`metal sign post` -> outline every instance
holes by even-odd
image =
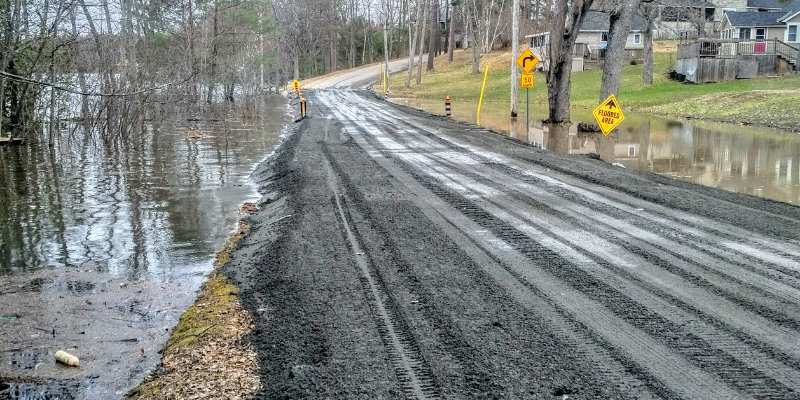
[[[526,90],[526,109],[525,113],[526,117],[526,135],[530,134],[529,133],[529,90],[534,86],[535,82],[535,77],[532,73],[524,72],[520,77],[520,86]]]
[[[526,48],[517,58],[516,62],[522,71],[522,75],[520,77],[520,86],[526,90],[526,136],[529,135],[529,90],[535,85],[535,79],[534,72],[537,66],[540,61],[538,57],[534,54],[530,48]]]
[[[526,116],[526,140],[528,140],[529,132],[529,90],[530,89],[526,88]]]

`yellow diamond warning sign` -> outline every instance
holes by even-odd
[[[607,136],[624,121],[624,115],[620,103],[614,95],[610,95],[594,109],[593,114],[604,135]]]
[[[292,88],[295,92],[299,92],[301,87],[301,82],[298,80],[293,80],[292,83]]]
[[[530,74],[534,71],[540,60],[536,56],[531,50],[530,48],[529,48],[521,52],[516,61],[517,64],[524,74]]]

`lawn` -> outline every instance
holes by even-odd
[[[800,129],[800,107],[795,106],[800,98],[800,75],[775,78],[763,78],[707,84],[690,84],[668,80],[667,73],[674,60],[674,51],[656,52],[654,72],[655,83],[647,88],[641,83],[642,65],[628,65],[624,67],[623,81],[618,97],[626,110],[645,112],[663,115],[726,121],[749,124],[774,126],[795,130]],[[449,94],[455,102],[474,102],[479,95],[482,76],[471,73],[471,53],[458,51],[452,64],[447,64],[444,56],[437,58],[434,71],[429,73],[423,72],[422,85],[416,86],[412,78],[412,88],[405,88],[406,72],[393,75],[390,80],[390,88],[392,97],[414,97],[428,99],[442,99]],[[490,64],[485,101],[509,105],[511,52],[494,52],[482,58],[482,62]],[[572,104],[574,108],[592,109],[598,100],[601,76],[601,70],[574,72],[572,82]],[[544,75],[537,74],[535,87],[530,93],[532,103],[546,104],[547,93]],[[674,47],[662,44],[657,49],[674,49]]]

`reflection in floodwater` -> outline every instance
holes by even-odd
[[[244,199],[255,195],[247,180],[252,167],[271,150],[281,119],[263,110],[276,105],[265,104],[253,116],[240,109],[200,110],[163,121],[153,121],[145,128],[145,132],[126,145],[105,145],[67,131],[60,147],[55,148],[34,144],[0,149],[0,274],[27,271],[44,267],[93,267],[100,271],[137,278],[145,274],[160,274],[207,257],[235,225],[236,206]],[[265,113],[274,117],[269,121],[260,119]]]
[[[23,146],[0,147],[0,313],[3,318],[0,333],[0,385],[13,383],[31,393],[30,398],[119,398],[159,361],[158,351],[180,314],[193,300],[205,273],[210,272],[212,255],[237,224],[239,205],[258,196],[249,180],[252,169],[276,146],[285,116],[284,100],[278,96],[236,104],[186,109],[169,106],[148,113],[147,123],[123,143],[107,143],[76,125],[66,125],[53,146],[32,141]],[[57,350],[69,350],[81,358],[81,369],[67,369],[56,366],[51,355]]]
[[[576,125],[566,128],[545,126],[540,121],[545,112],[543,108],[531,106],[532,116],[527,130],[523,113],[514,123],[506,116],[508,112],[506,104],[484,104],[481,116],[482,125],[504,132],[518,140],[560,154],[598,154],[603,160],[630,168],[658,173],[686,181],[735,192],[744,193],[789,203],[800,204],[800,134],[770,129],[709,122],[672,120],[629,112],[620,128],[608,139],[597,133],[579,132]],[[443,102],[415,99],[393,99],[393,101],[439,114],[443,113]],[[475,104],[460,104],[454,99],[453,118],[475,122]],[[592,118],[589,110],[573,110],[573,120],[591,122]]]

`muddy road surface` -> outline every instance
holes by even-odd
[[[631,172],[585,156],[559,156],[526,146],[484,130],[385,102],[362,91],[324,90],[308,93],[310,117],[295,125],[296,132],[260,180],[266,193],[252,230],[226,272],[241,286],[243,302],[256,318],[257,331],[251,338],[259,354],[264,396],[271,398],[358,398],[679,399],[800,399],[800,207],[674,181],[654,174]]]

